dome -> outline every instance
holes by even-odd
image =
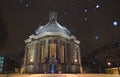
[[[55,22],[51,22],[47,24],[44,26],[40,26],[35,32],[36,34],[40,34],[46,32],[58,32],[63,33],[69,35],[70,35],[70,33],[66,28],[62,26],[58,23],[56,22],[58,21],[53,21]]]
[[[57,32],[69,35],[70,37],[71,34],[66,28],[62,26],[57,22],[56,13],[54,12],[52,13],[50,13],[50,18],[49,23],[45,24],[47,25],[41,26],[35,31],[36,34],[40,34],[46,32]]]

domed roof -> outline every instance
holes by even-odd
[[[50,13],[50,19],[49,23],[48,23],[44,26],[40,26],[35,32],[36,34],[40,34],[46,32],[58,32],[66,34],[70,36],[71,34],[66,28],[62,26],[57,22],[56,14],[57,13],[54,12]]]
[[[36,34],[40,34],[46,32],[58,32],[63,33],[69,35],[70,35],[70,33],[66,28],[62,26],[58,23],[56,22],[58,21],[53,21],[55,22],[51,22],[47,24],[44,26],[40,26],[35,32]]]

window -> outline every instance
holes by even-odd
[[[50,58],[54,56],[55,58],[56,56],[56,44],[55,43],[51,43],[50,46]]]

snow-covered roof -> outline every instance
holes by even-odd
[[[57,16],[55,12],[51,12],[50,15],[50,19],[48,23],[46,25],[42,26],[41,26],[35,31],[36,35],[39,34],[46,32],[58,32],[66,34],[70,36],[72,34],[67,30],[68,29],[60,25],[57,21]]]
[[[57,21],[53,21],[48,23],[44,26],[40,26],[35,32],[36,34],[40,34],[46,32],[58,32],[63,33],[69,35],[71,35],[69,31],[64,27],[60,25]]]

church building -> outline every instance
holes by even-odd
[[[57,21],[57,13],[55,11],[51,11],[49,17],[49,22],[45,25],[41,26],[40,25],[36,31],[35,29],[35,34],[30,35],[28,39],[25,40],[25,50],[24,61],[23,66],[25,73],[43,73],[41,74],[48,73],[81,73],[81,62],[80,49],[79,44],[80,46],[80,41],[76,39],[76,37],[72,35],[68,29],[63,26],[60,25]]]

